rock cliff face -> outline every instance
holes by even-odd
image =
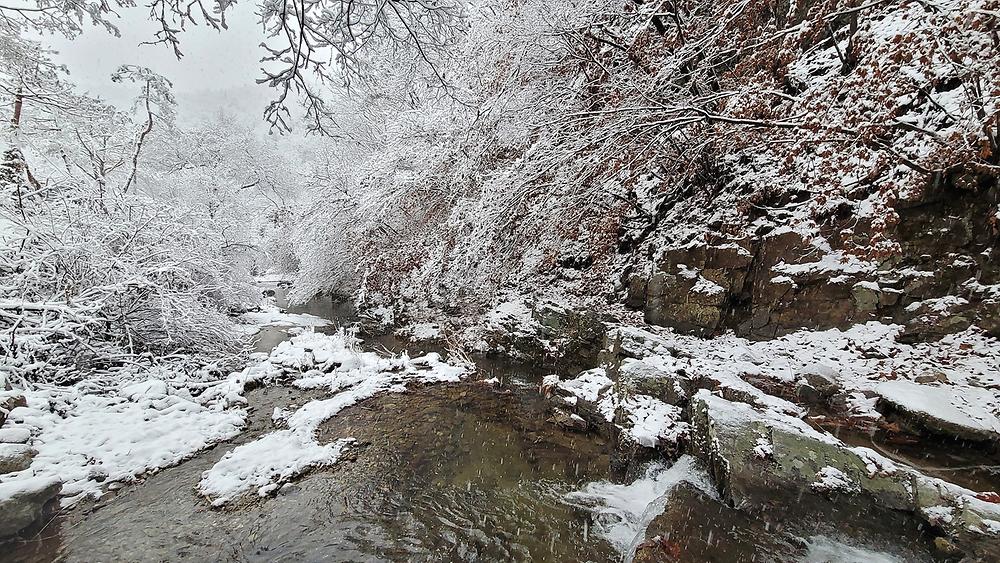
[[[662,250],[650,273],[628,276],[626,305],[643,311],[648,323],[673,327],[679,331],[706,336],[729,330],[750,338],[772,338],[801,328],[814,329],[841,328],[871,320],[903,324],[909,340],[935,338],[976,325],[993,335],[1000,334],[1000,224],[997,211],[1000,190],[996,176],[963,176],[938,179],[916,199],[896,202],[892,227],[885,232],[834,213],[815,233],[792,227],[774,227],[772,221],[760,221],[751,236],[732,238],[710,233],[698,240]],[[880,237],[887,238],[895,251],[874,256],[869,243]]]

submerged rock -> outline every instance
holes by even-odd
[[[43,519],[48,505],[53,501],[61,490],[62,484],[58,479],[46,477],[37,477],[9,483],[0,483],[0,538],[6,538],[14,535],[34,524],[38,523]]]
[[[729,506],[689,483],[681,483],[672,492],[663,512],[651,521],[645,532],[645,539],[635,548],[633,563],[670,563],[715,561],[746,562],[777,560],[791,560],[802,551],[786,534],[777,532],[761,519]]]

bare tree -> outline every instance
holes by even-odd
[[[439,85],[447,87],[448,82],[440,67],[441,52],[455,43],[461,32],[465,12],[462,0],[338,0],[331,2],[316,0],[261,0],[257,12],[267,38],[262,44],[267,54],[261,59],[263,76],[257,81],[276,89],[276,98],[265,108],[264,117],[276,131],[290,131],[292,127],[289,105],[291,95],[297,96],[305,109],[308,131],[330,134],[331,114],[324,101],[323,85],[332,84],[354,87],[371,78],[366,75],[372,59],[390,53],[405,53],[431,74]],[[0,5],[0,21],[42,32],[60,33],[73,38],[82,31],[81,24],[87,20],[117,35],[117,10],[135,6],[133,0],[119,0],[89,4],[69,1],[35,0],[24,7]],[[217,30],[227,29],[226,14],[236,4],[231,0],[196,1],[154,0],[149,6],[149,18],[160,26],[154,38],[145,43],[167,45],[178,58],[182,58],[181,37],[187,27],[201,24]]]
[[[153,129],[154,119],[161,121],[168,127],[173,126],[175,101],[171,91],[172,85],[169,80],[147,68],[130,65],[123,65],[112,76],[113,82],[122,82],[126,81],[141,84],[141,92],[135,102],[135,106],[141,106],[145,114],[145,119],[137,138],[131,160],[131,170],[127,180],[122,190],[122,194],[126,194],[135,182],[138,171],[138,162],[147,137]]]

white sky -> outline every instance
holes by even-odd
[[[156,27],[148,21],[146,9],[141,7],[121,11],[121,20],[117,23],[122,36],[117,38],[102,28],[90,27],[80,37],[70,40],[57,36],[43,37],[42,41],[60,53],[54,58],[69,68],[69,79],[82,90],[125,108],[135,94],[133,86],[111,83],[110,76],[121,64],[133,64],[149,67],[172,81],[178,101],[180,121],[188,122],[222,111],[233,114],[250,123],[257,121],[263,126],[262,113],[270,94],[268,87],[254,83],[260,75],[259,62],[262,52],[259,45],[264,39],[263,31],[257,21],[254,3],[235,4],[227,15],[228,30],[217,32],[205,26],[190,27],[181,37],[181,51],[185,56],[178,62],[169,46],[139,44],[152,39]]]

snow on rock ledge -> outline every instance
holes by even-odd
[[[665,329],[654,332],[632,327],[621,327],[609,331],[606,346],[622,355],[621,373],[648,389],[657,388],[650,381],[681,382],[692,388],[707,388],[720,391],[724,397],[796,416],[805,412],[801,406],[763,391],[755,385],[763,384],[791,391],[804,385],[824,387],[828,395],[839,393],[847,406],[849,416],[879,418],[874,398],[878,397],[902,410],[920,414],[929,429],[964,438],[1000,440],[1000,420],[998,414],[1000,379],[1000,341],[972,329],[931,342],[912,344],[900,342],[903,326],[871,322],[845,330],[799,331],[770,341],[752,341],[729,334],[707,339],[677,334]],[[653,395],[681,395],[662,391]]]
[[[898,380],[878,384],[875,389],[882,399],[897,409],[906,413],[930,429],[963,438],[982,440],[1000,441],[1000,400],[995,392],[989,389],[961,386],[926,385],[908,381]]]
[[[1000,552],[1000,513],[1000,505],[977,493],[897,464],[868,448],[850,448],[828,433],[817,431],[798,418],[726,400],[702,389],[692,400],[692,446],[709,467],[725,498],[734,505],[754,507],[783,505],[789,510],[797,510],[817,502],[830,503],[831,510],[843,495],[863,494],[884,509],[906,511],[943,530],[969,556]],[[810,500],[806,494],[817,494],[827,500]]]
[[[42,518],[46,506],[56,497],[62,485],[58,478],[48,477],[34,477],[13,482],[0,483],[0,540],[16,534],[25,528],[37,522]]]

